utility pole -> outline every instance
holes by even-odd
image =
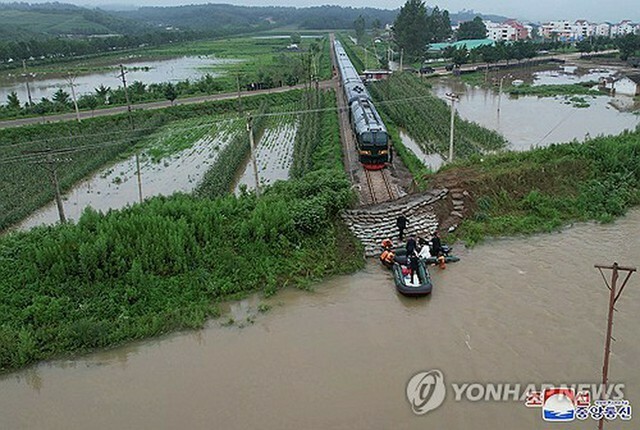
[[[26,62],[27,61],[23,59],[23,71],[24,71],[23,75],[25,78],[26,87],[27,91],[29,106],[33,106],[32,98],[30,88],[29,81],[29,77],[30,77],[27,71]]]
[[[400,55],[400,69],[399,69],[401,73],[403,70],[403,54],[404,50],[402,47]]]
[[[613,317],[613,313],[615,309],[615,305],[623,291],[631,275],[636,271],[636,267],[620,267],[616,261],[612,265],[594,265],[600,272],[606,285],[610,291],[606,339],[605,340],[604,358],[602,384],[603,384],[601,398],[603,401],[606,394],[608,381],[609,359],[612,336]],[[620,271],[628,272],[619,290],[617,290],[617,283]],[[602,269],[612,270],[611,282],[609,285]],[[600,419],[598,429],[602,430],[604,423],[604,417]]]
[[[121,71],[119,76],[121,79],[123,83],[123,90],[124,88],[125,97],[127,105],[128,114],[132,129],[135,128],[133,119],[132,114],[132,109],[130,101],[128,94],[128,91],[126,83],[126,79],[125,77],[126,73],[122,64],[120,64],[120,71]]]
[[[252,119],[252,115],[248,115],[247,120],[247,130],[249,135],[251,154],[251,160],[254,174],[256,195],[258,197],[260,197],[260,189],[259,178],[256,159],[256,151],[254,139]]]
[[[454,137],[455,115],[455,105],[456,101],[459,101],[459,96],[454,93],[446,93],[447,99],[451,101],[451,108],[450,131],[449,154],[448,161],[450,164],[453,160],[454,150]]]
[[[126,73],[122,64],[120,64],[120,74],[119,76],[122,80],[125,97],[127,104],[128,115],[130,123],[132,129],[135,129],[134,120],[133,120],[131,103],[128,95],[128,91],[126,83]],[[136,166],[136,171],[138,186],[139,196],[139,200],[141,204],[143,202],[142,187],[141,175],[139,158],[139,154],[137,149],[135,154]]]
[[[46,150],[23,151],[23,154],[44,154],[46,159],[35,162],[38,164],[44,164],[46,170],[49,172],[56,203],[59,215],[60,223],[66,223],[66,219],[57,175],[58,163],[64,161],[71,161],[69,160],[53,159],[53,152],[51,148],[44,149]]]
[[[511,75],[505,75],[501,77],[499,85],[499,95],[497,112],[500,113],[501,99],[503,86],[503,82],[505,78],[511,77]]]
[[[237,82],[237,93],[238,109],[238,113],[241,114],[242,112],[241,96],[240,81],[240,75],[238,74],[236,74]]]
[[[80,115],[77,102],[75,90],[75,84],[74,82],[76,78],[76,76],[69,73],[65,79],[69,85],[71,89],[72,97],[76,114],[77,121],[81,123]]]
[[[139,195],[139,202],[142,203],[143,201],[142,186],[141,173],[140,168],[139,155],[137,151],[136,152],[135,157],[137,174],[137,178]]]

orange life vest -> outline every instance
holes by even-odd
[[[395,256],[393,252],[386,250],[381,254],[380,259],[381,261],[392,264]]]

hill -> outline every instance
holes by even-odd
[[[57,36],[81,36],[119,34],[131,35],[149,31],[150,27],[145,24],[123,17],[115,15],[96,9],[88,9],[68,4],[54,3],[35,4],[19,3],[12,3],[0,5],[0,35],[14,40],[17,38],[23,40],[27,38]]]

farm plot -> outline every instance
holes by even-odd
[[[430,88],[418,78],[407,73],[400,73],[383,82],[375,83],[371,88],[372,95],[379,102],[377,106],[399,127],[405,129],[410,136],[420,145],[426,154],[438,153],[446,154],[448,150],[450,131],[449,127],[450,115],[450,109],[444,101],[440,100],[431,93]],[[507,143],[505,139],[495,131],[489,130],[475,123],[464,120],[456,114],[455,123],[455,155],[464,157],[474,154],[503,149]]]
[[[206,117],[174,122],[150,136],[143,144],[144,149],[140,156],[140,173],[143,198],[158,195],[170,195],[176,192],[189,192],[193,190],[216,159],[221,149],[225,147],[233,137],[237,128],[234,120],[225,120],[220,117]],[[65,214],[68,219],[77,220],[87,206],[102,211],[120,208],[140,201],[135,154],[124,160],[104,169],[90,178],[78,184],[63,196]],[[37,225],[52,224],[59,220],[56,204],[51,203],[33,214],[18,225],[17,229],[27,229]]]
[[[294,116],[290,115],[272,117],[256,149],[256,161],[259,179],[261,185],[267,185],[279,180],[285,180],[289,178],[289,171],[293,161],[294,143],[298,127]],[[245,187],[250,190],[255,189],[255,181],[252,163],[248,162],[236,185],[235,189],[236,193],[240,192],[241,188]]]

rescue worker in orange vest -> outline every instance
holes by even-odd
[[[438,255],[437,260],[440,269],[446,269],[446,261],[445,257],[441,251]]]
[[[384,250],[380,257],[381,262],[386,265],[390,267],[394,262],[395,254],[390,250]]]
[[[393,245],[392,241],[388,238],[387,238],[382,241],[382,246],[383,250],[391,250],[393,246]]]

